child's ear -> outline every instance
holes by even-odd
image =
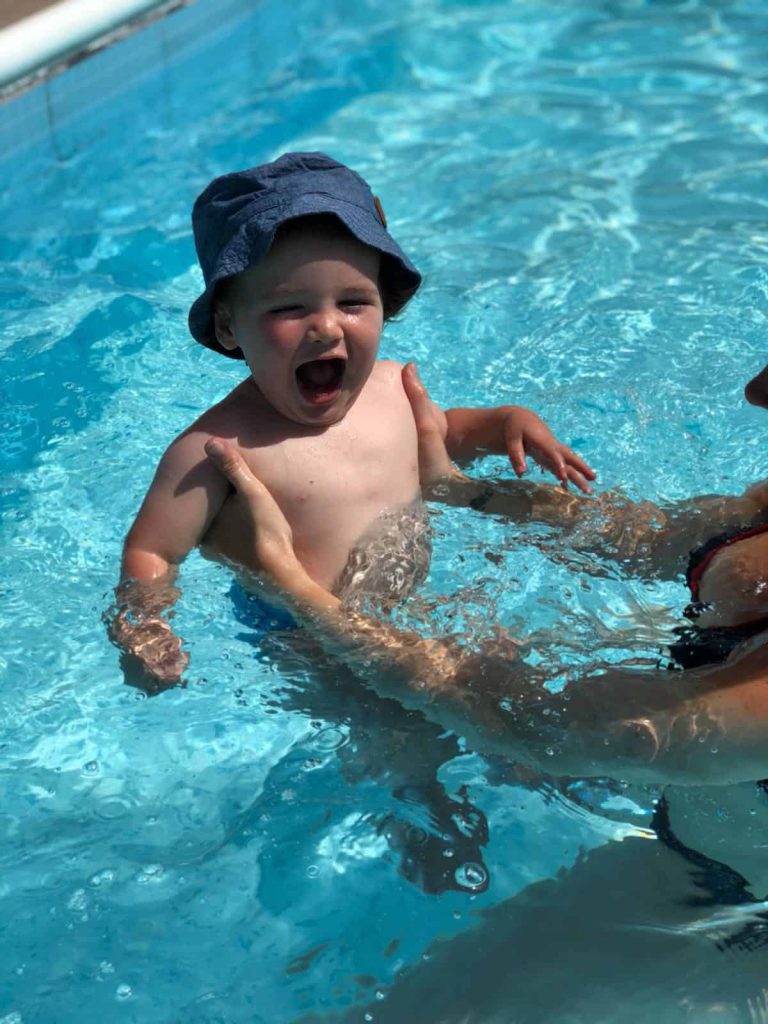
[[[214,306],[213,311],[213,319],[215,336],[217,341],[221,347],[227,350],[232,350],[239,347],[232,330],[232,319],[230,310],[227,304],[221,301],[217,301]]]

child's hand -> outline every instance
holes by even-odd
[[[541,467],[551,472],[565,488],[570,481],[585,493],[591,493],[590,481],[594,480],[596,475],[586,462],[570,448],[558,441],[544,421],[532,411],[520,406],[510,406],[505,408],[503,428],[507,451],[514,471],[519,478],[527,471],[526,454],[530,455]]]
[[[180,684],[189,662],[188,654],[182,649],[182,642],[174,633],[169,622],[160,615],[149,615],[138,620],[136,611],[118,611],[109,621],[109,632],[111,640],[121,649],[121,665],[126,683],[143,691],[150,696]]]

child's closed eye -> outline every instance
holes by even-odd
[[[274,307],[268,310],[269,314],[277,316],[282,315],[298,315],[304,312],[304,307],[298,304],[287,304]]]

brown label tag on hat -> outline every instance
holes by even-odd
[[[385,228],[387,227],[387,222],[382,205],[380,199],[376,196],[374,196],[374,203],[382,223]]]

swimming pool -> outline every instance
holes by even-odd
[[[476,756],[397,709],[319,675],[297,650],[277,670],[234,616],[227,574],[195,557],[188,562],[177,622],[193,659],[189,687],[148,701],[125,687],[100,620],[115,581],[122,539],[167,440],[236,381],[238,369],[191,343],[185,312],[199,285],[189,226],[190,201],[213,175],[295,149],[321,149],[359,169],[381,195],[395,235],[425,274],[424,291],[386,335],[384,355],[417,359],[434,398],[444,405],[519,402],[533,406],[598,469],[602,485],[653,498],[738,489],[764,473],[759,414],[740,403],[740,387],[765,361],[768,224],[765,182],[768,131],[766,15],[759,0],[586,0],[537,4],[407,0],[397,10],[378,0],[324,6],[301,0],[289,18],[270,2],[183,46],[163,64],[70,115],[63,103],[53,129],[3,161],[1,256],[3,286],[2,581],[3,918],[0,1022],[289,1022],[302,1013],[375,1002],[436,936],[461,933],[487,908],[574,863],[580,853],[647,825],[652,792],[600,813],[601,791],[582,804]],[[441,512],[429,595],[460,592],[443,610],[446,619],[480,633],[491,613],[513,628],[544,630],[565,622],[578,650],[563,643],[563,659],[590,659],[609,628],[627,627],[626,650],[649,655],[682,603],[683,587],[582,577],[527,546],[525,533],[459,512]],[[488,818],[489,841],[461,844],[474,808]],[[537,1020],[535,1004],[510,1007],[510,1020]]]

